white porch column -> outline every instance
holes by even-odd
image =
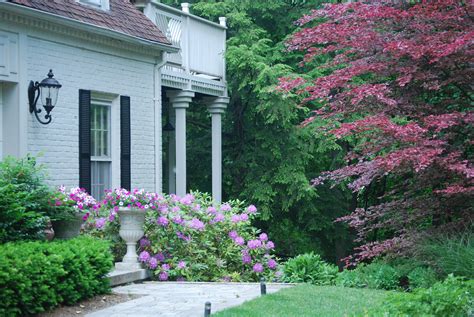
[[[207,98],[209,104],[208,109],[211,114],[212,130],[212,196],[216,202],[222,202],[222,116],[229,102],[229,97],[218,97],[216,98]]]
[[[176,194],[183,197],[186,193],[186,110],[194,97],[195,93],[191,91],[182,90],[180,91],[171,91],[166,93],[175,111],[175,118],[176,122],[175,129],[176,163]]]

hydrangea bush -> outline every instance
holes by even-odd
[[[262,277],[272,281],[280,275],[277,262],[272,252],[274,248],[274,244],[269,237],[252,226],[251,221],[257,214],[257,209],[254,205],[246,206],[240,201],[233,201],[217,205],[208,194],[194,192],[181,197],[173,194],[165,195],[138,190],[130,191],[123,189],[117,189],[106,193],[106,197],[93,208],[96,212],[92,213],[88,220],[88,227],[93,234],[100,235],[111,228],[118,229],[118,207],[136,208],[147,210],[145,226],[145,236],[140,240],[139,259],[144,265],[155,272],[155,276],[160,280],[199,281],[254,281]]]

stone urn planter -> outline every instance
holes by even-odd
[[[146,211],[136,208],[123,208],[123,207],[118,210],[120,225],[119,235],[126,243],[127,247],[127,251],[122,261],[115,264],[116,269],[123,270],[132,270],[141,268],[141,264],[139,263],[136,248],[137,242],[144,234],[143,226],[144,226]]]
[[[84,214],[80,213],[75,213],[71,218],[60,220],[53,221],[52,224],[54,232],[54,237],[60,239],[68,239],[76,237],[80,234],[81,227],[84,222],[83,218]]]

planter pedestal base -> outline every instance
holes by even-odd
[[[147,279],[152,276],[152,271],[144,269],[126,270],[121,270],[115,269],[114,271],[110,272],[107,276],[110,282],[110,285],[113,286],[122,285],[128,283],[135,282]]]
[[[139,263],[120,262],[116,262],[115,265],[115,269],[119,271],[127,271],[143,269],[142,265]]]

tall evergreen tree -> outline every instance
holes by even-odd
[[[333,220],[352,208],[352,194],[341,187],[315,189],[310,182],[319,172],[339,166],[342,156],[341,147],[333,140],[326,140],[323,135],[312,129],[301,128],[299,124],[309,113],[307,108],[297,107],[302,99],[296,95],[282,96],[276,89],[279,77],[294,76],[296,71],[301,71],[298,64],[301,53],[287,53],[284,44],[287,36],[298,28],[293,22],[310,9],[320,6],[321,0],[287,0],[269,1],[229,0],[217,1],[193,1],[191,8],[195,14],[214,20],[221,16],[228,17],[227,66],[227,76],[231,100],[223,123],[223,187],[225,199],[243,199],[256,205],[261,213],[259,226],[270,233],[277,243],[277,251],[285,257],[314,249],[333,261],[344,255],[347,249],[347,232],[341,224],[334,224]],[[205,154],[210,152],[210,124],[202,123],[210,122],[204,109],[197,105],[190,110],[188,134],[191,138],[188,153],[190,187],[210,192],[210,157]],[[178,1],[162,1],[176,6]]]

